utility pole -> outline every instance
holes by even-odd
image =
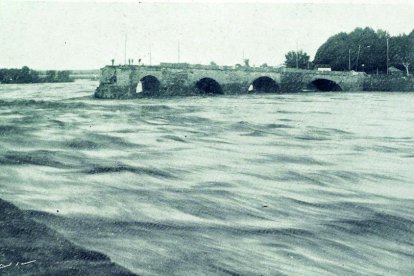
[[[298,60],[298,42],[296,39],[296,56],[295,54],[296,58],[296,69],[300,68],[299,67]]]
[[[389,72],[389,40],[387,37],[387,69],[386,71],[388,76]]]
[[[127,33],[125,33],[125,37],[124,52],[124,64],[126,64],[126,56],[127,42]]]
[[[296,55],[296,69],[300,68],[298,66],[298,53],[297,51],[295,57]]]
[[[361,46],[360,44],[358,47],[357,59],[356,64],[356,71],[358,71],[359,61],[359,59]]]
[[[351,71],[351,50],[349,47],[348,60],[348,70]]]
[[[180,63],[180,42],[178,39],[178,50],[177,48],[178,52],[178,63]]]
[[[150,65],[152,65],[152,60],[151,51],[151,47],[150,45],[149,57],[150,61]]]

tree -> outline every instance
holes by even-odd
[[[56,71],[54,70],[49,70],[46,72],[46,76],[45,81],[48,82],[55,82],[56,80]]]
[[[19,71],[17,79],[18,79],[17,83],[35,83],[39,81],[38,73],[36,71],[32,70],[28,67],[27,66],[23,66],[21,70]]]
[[[244,66],[246,67],[250,67],[249,63],[249,59],[244,59]]]
[[[68,82],[72,81],[70,77],[70,71],[65,70],[63,71],[58,71],[57,74],[57,81],[60,82]]]
[[[319,48],[316,53],[314,61],[314,65],[323,64],[328,64],[334,70],[343,70],[348,67],[347,64],[348,50],[349,46],[347,44],[348,34],[341,32],[331,37],[323,44]]]
[[[364,64],[364,70],[370,74],[379,70],[386,73],[387,59],[386,61],[387,41],[391,36],[385,31],[380,29],[376,31],[371,28],[367,27],[365,28],[357,28],[348,34],[344,32],[341,32],[332,36],[323,44],[318,49],[314,60],[314,64],[329,64],[334,71],[351,70],[361,71],[361,65]]]
[[[39,82],[39,79],[38,72],[35,71],[26,66],[24,66],[20,69],[0,69],[0,83],[34,83]]]
[[[403,34],[395,37],[392,37],[389,42],[389,48],[390,64],[398,68],[402,66],[405,70],[407,77],[409,74],[409,65],[414,62],[414,35],[407,35]]]
[[[291,68],[299,68],[304,69],[308,68],[309,59],[310,59],[309,55],[305,52],[301,50],[297,51],[289,51],[285,56],[286,59],[285,62],[286,67]]]
[[[38,74],[38,72],[34,70],[30,70],[31,80],[32,83],[36,83],[40,82],[39,72]]]

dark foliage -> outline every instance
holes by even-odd
[[[414,62],[414,31],[407,35],[400,35],[392,38],[386,31],[380,30],[375,31],[371,28],[367,27],[365,28],[357,28],[353,31],[349,33],[341,32],[331,37],[322,45],[318,49],[314,60],[314,64],[329,64],[333,70],[338,71],[354,70],[357,71],[364,71],[368,73],[387,73],[387,39],[388,41],[388,53],[389,57],[388,62],[388,66],[394,66],[408,73],[414,71],[408,66]]]
[[[289,51],[285,56],[285,63],[286,67],[290,68],[294,68],[307,69],[309,66],[309,59],[310,59],[309,55],[301,50],[297,51]]]
[[[57,71],[51,70],[47,71],[45,77],[40,77],[37,71],[33,70],[26,66],[24,66],[20,69],[0,69],[0,83],[9,84],[15,83],[19,84],[28,83],[54,82],[71,82],[74,80],[70,76],[70,71]]]
[[[20,69],[0,69],[0,83],[34,83],[39,82],[40,78],[39,77],[38,72],[35,71],[30,69],[26,66],[25,66]]]

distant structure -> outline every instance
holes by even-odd
[[[362,89],[365,73],[358,73],[310,70],[268,67],[234,66],[221,66],[214,64],[208,65],[181,63],[162,63],[156,66],[133,65],[130,61],[129,65],[108,65],[101,69],[100,83],[95,92],[95,98],[132,98],[146,96],[187,96],[205,94],[237,94],[260,93],[275,93],[309,91],[357,91]]]
[[[319,71],[332,71],[331,67],[328,63],[328,65],[324,64],[318,64],[320,65],[316,65],[316,69]]]

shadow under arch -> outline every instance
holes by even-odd
[[[196,82],[195,86],[198,89],[201,94],[224,94],[222,88],[219,83],[215,80],[211,78],[206,78],[203,78]]]
[[[273,93],[278,92],[280,88],[276,81],[271,78],[266,76],[261,76],[263,77],[256,78],[250,85],[248,91],[250,93]]]
[[[139,83],[138,83],[136,92],[139,93],[141,93],[149,95],[156,94],[159,92],[160,88],[160,83],[159,79],[154,76],[150,75],[147,75],[140,79]]]
[[[323,92],[332,91],[342,91],[342,89],[340,85],[333,81],[326,79],[317,79],[309,83],[307,88],[311,90],[318,91],[325,91]]]

